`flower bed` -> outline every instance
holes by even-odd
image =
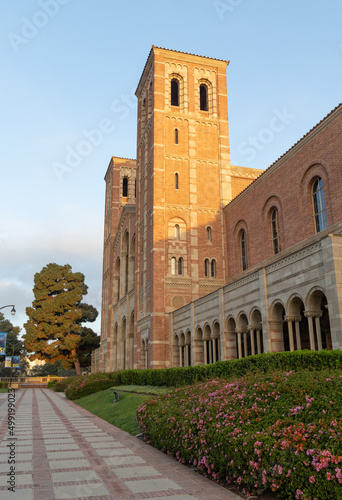
[[[174,393],[154,398],[138,408],[138,423],[148,442],[168,454],[177,458],[180,462],[194,465],[207,476],[219,482],[228,483],[247,495],[257,495],[269,489],[288,499],[311,500],[342,500],[342,376],[339,370],[327,370],[319,372],[278,373],[251,375],[232,381],[213,380],[178,389]]]

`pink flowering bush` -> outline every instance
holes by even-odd
[[[269,489],[290,500],[342,500],[342,372],[336,369],[323,371],[252,374],[240,379],[228,381],[215,379],[180,388],[167,395],[152,399],[140,406],[137,415],[139,426],[148,442],[181,462],[195,466],[205,475],[219,482],[228,484],[247,495],[258,495]]]
[[[116,375],[115,373],[97,373],[93,374],[75,377],[73,381],[69,384],[65,391],[65,393],[68,399],[74,400],[102,390],[107,389],[117,384]]]

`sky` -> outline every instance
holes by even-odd
[[[9,308],[1,310],[13,324],[22,327],[27,319],[25,309],[33,303],[34,275],[49,263],[70,264],[74,272],[82,272],[89,289],[83,300],[101,310],[102,265],[105,175],[111,156],[136,158],[136,99],[134,93],[152,45],[230,61],[227,77],[231,164],[266,169],[342,101],[342,3],[338,0],[172,0],[125,0],[2,0],[0,26],[1,44],[0,112],[1,194],[0,219],[0,307],[15,303],[17,314],[12,318]],[[99,318],[92,328],[100,334]]]

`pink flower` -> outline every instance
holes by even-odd
[[[315,478],[316,477],[312,476],[309,478],[309,482],[313,484],[314,482],[315,484]]]

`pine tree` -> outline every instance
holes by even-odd
[[[58,360],[62,360],[63,366],[68,367],[73,363],[77,374],[81,373],[80,365],[77,354],[77,349],[81,340],[82,328],[81,324],[84,310],[81,303],[83,296],[87,294],[88,287],[84,282],[84,274],[72,272],[71,266],[67,264],[63,266],[51,263],[35,274],[33,291],[35,299],[30,307],[26,308],[26,313],[29,319],[24,325],[26,332],[24,336],[26,349],[32,354],[29,359],[43,359],[53,363]]]

